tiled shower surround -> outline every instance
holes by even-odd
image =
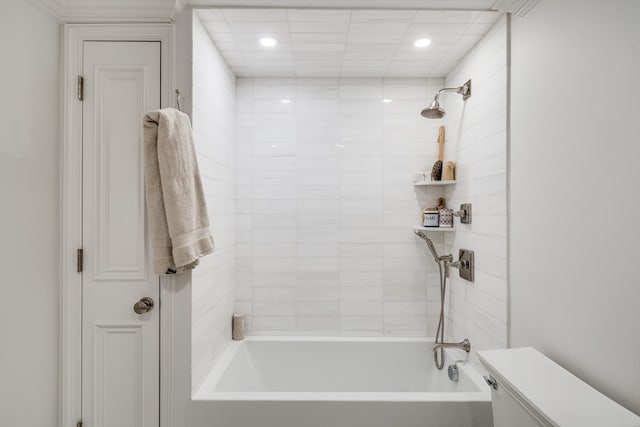
[[[472,248],[476,254],[475,282],[470,285],[455,274],[451,281],[446,309],[448,339],[458,341],[466,337],[470,338],[472,343],[472,361],[476,362],[475,351],[507,347],[507,231],[507,98],[508,65],[507,50],[507,18],[501,18],[488,33],[447,77],[446,82],[447,86],[458,86],[469,78],[473,77],[472,96],[466,104],[457,99],[447,99],[446,108],[448,113],[444,120],[449,136],[445,157],[455,158],[459,169],[456,185],[445,188],[446,199],[456,208],[460,203],[473,203],[473,223],[468,225],[457,223],[457,231],[445,237],[445,249],[457,255],[458,248]]]
[[[230,319],[233,313],[235,261],[234,249],[235,241],[235,124],[234,120],[235,78],[220,55],[197,17],[193,21],[193,48],[200,55],[194,55],[193,70],[193,81],[198,90],[194,95],[192,116],[195,146],[209,214],[209,219],[216,248],[214,253],[201,259],[200,264],[192,273],[192,378],[193,386],[197,387],[211,369],[231,336]],[[217,119],[211,121],[211,115]]]
[[[238,78],[236,89],[236,140],[237,144],[236,211],[236,309],[247,314],[248,333],[258,335],[310,335],[377,336],[384,335],[434,335],[439,307],[438,272],[422,241],[413,236],[413,226],[418,223],[420,210],[426,206],[433,206],[444,191],[439,187],[413,188],[414,172],[430,170],[437,154],[437,138],[439,122],[422,118],[419,113],[435,92],[443,86],[444,80],[336,79],[292,79]],[[433,233],[433,241],[442,249],[443,237]]]

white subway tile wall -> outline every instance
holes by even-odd
[[[193,69],[193,83],[195,88],[193,99],[193,125],[195,146],[210,218],[211,228],[216,247],[214,254],[201,259],[200,265],[192,272],[192,383],[194,390],[202,382],[231,338],[230,324],[234,306],[235,262],[235,232],[236,222],[242,225],[246,218],[235,216],[236,157],[235,142],[235,78],[223,60],[197,16],[194,16],[193,39],[194,58]]]
[[[239,78],[236,82],[237,145],[236,210],[236,309],[248,315],[248,334],[261,335],[426,336],[435,334],[439,306],[429,303],[438,296],[438,274],[423,242],[413,235],[413,226],[418,223],[420,210],[426,206],[434,206],[444,190],[412,186],[414,173],[431,169],[437,154],[438,121],[426,120],[419,113],[443,84],[443,80],[409,79],[321,79]],[[443,238],[434,232],[433,240],[443,249]]]
[[[490,31],[446,78],[447,87],[462,85],[467,79],[472,78],[472,97],[463,103],[458,95],[445,95],[443,104],[447,111],[444,121],[447,127],[447,140],[444,157],[457,160],[457,184],[446,188],[445,192],[448,203],[455,208],[462,203],[473,203],[473,223],[468,225],[457,223],[457,232],[445,235],[445,249],[457,255],[459,248],[475,249],[475,282],[471,285],[454,274],[449,288],[447,310],[447,338],[456,342],[468,336],[472,344],[472,362],[479,365],[474,353],[479,350],[505,348],[507,344],[507,209],[506,199],[507,177],[507,27],[505,18],[501,18]]]

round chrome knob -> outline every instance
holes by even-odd
[[[154,301],[149,297],[144,297],[134,304],[133,310],[138,314],[143,314],[148,312],[152,310],[154,306]]]

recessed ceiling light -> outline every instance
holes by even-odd
[[[344,144],[336,144],[336,147],[339,148],[343,148],[344,146]]]
[[[413,45],[416,47],[420,48],[429,46],[431,44],[431,40],[426,38],[422,38],[414,41]]]
[[[384,103],[391,103],[392,101],[392,99],[386,98],[381,101]]]
[[[272,148],[276,148],[279,146],[276,144],[272,144],[271,146]]]
[[[282,98],[281,103],[286,104],[290,104],[291,102],[291,100],[287,99],[283,99]]]
[[[276,39],[268,37],[263,37],[265,38],[261,38],[260,41],[259,41],[262,46],[269,47],[273,47],[277,45],[278,43],[278,41]]]

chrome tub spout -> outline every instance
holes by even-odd
[[[467,352],[468,354],[470,351],[471,345],[469,339],[464,338],[464,340],[458,343],[437,343],[433,346],[432,350],[435,351],[439,349],[440,348],[456,348],[461,349]]]

